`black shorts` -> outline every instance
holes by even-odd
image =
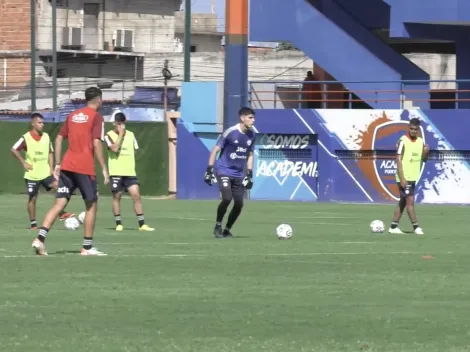
[[[233,197],[244,198],[245,188],[243,184],[243,177],[235,177],[220,175],[216,175],[217,181],[220,191],[224,196],[224,193],[230,192]]]
[[[130,187],[134,185],[139,185],[138,177],[134,176],[110,176],[110,184],[112,193],[122,192],[123,191],[127,191],[129,187]]]
[[[400,197],[401,198],[405,198],[409,196],[414,196],[415,189],[416,183],[415,181],[407,181],[408,185],[406,188],[404,188],[399,184],[401,183],[397,182],[397,185],[399,189]]]
[[[98,198],[98,189],[96,180],[96,176],[87,175],[64,170],[62,170],[59,177],[57,194],[56,197],[59,198],[65,198],[70,199],[72,194],[73,194],[77,188],[81,192],[82,198],[86,201],[96,201]]]
[[[41,185],[46,191],[50,191],[52,188],[51,186],[55,179],[53,176],[49,176],[42,180],[31,180],[25,179],[25,181],[27,188],[27,192],[30,197],[33,197],[37,195],[40,187]]]

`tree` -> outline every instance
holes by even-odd
[[[275,50],[278,51],[296,51],[300,50],[298,49],[289,42],[283,41],[284,42],[279,42],[279,43]]]

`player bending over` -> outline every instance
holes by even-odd
[[[255,119],[255,112],[250,108],[244,107],[239,110],[240,123],[227,129],[220,137],[210,154],[207,170],[204,177],[204,181],[209,185],[212,185],[214,176],[219,186],[222,199],[217,209],[216,225],[213,232],[216,238],[220,238],[233,237],[230,231],[241,212],[243,206],[245,189],[251,189],[253,185],[253,151],[256,135],[252,129]],[[229,216],[224,230],[222,232],[222,222],[228,207],[233,198],[234,204]],[[220,151],[219,157],[216,162],[216,155]],[[248,171],[245,176],[245,166]]]
[[[34,112],[31,116],[31,121],[32,129],[28,132],[21,136],[11,149],[12,153],[20,162],[25,170],[24,178],[26,185],[28,196],[27,210],[30,218],[30,226],[33,230],[37,229],[36,214],[36,203],[40,185],[47,191],[53,189],[57,190],[58,184],[57,180],[53,177],[53,148],[48,134],[43,132],[44,124],[44,118],[39,112]],[[73,213],[68,213],[63,210],[60,214],[60,220],[63,220],[74,215]],[[25,158],[23,158],[20,151],[24,151]]]
[[[123,191],[127,191],[131,197],[132,197],[140,231],[154,231],[154,229],[145,224],[143,209],[140,195],[139,184],[135,168],[135,151],[139,148],[136,140],[134,134],[125,128],[126,116],[122,113],[116,113],[114,123],[115,129],[108,132],[105,138],[109,151],[108,156],[108,164],[111,182],[111,189],[113,196],[112,208],[116,223],[116,231],[123,231],[123,227],[120,213],[120,202]]]
[[[55,142],[55,158],[56,164],[54,172],[59,181],[55,204],[47,213],[37,236],[33,241],[32,246],[37,255],[47,255],[44,243],[47,235],[57,218],[59,213],[65,208],[75,190],[79,189],[85,203],[86,213],[84,227],[84,237],[81,255],[85,256],[92,255],[106,255],[92,246],[98,197],[94,158],[95,154],[102,169],[105,184],[110,182],[103,155],[102,142],[104,138],[104,119],[98,112],[102,102],[102,91],[95,87],[86,88],[85,95],[87,106],[69,114],[60,131]],[[68,147],[61,164],[62,143],[64,138],[68,140]]]
[[[388,232],[394,234],[400,234],[404,233],[398,227],[400,219],[405,208],[411,221],[415,234],[420,235],[424,234],[422,228],[419,226],[414,208],[414,194],[416,183],[419,178],[421,170],[421,163],[428,159],[429,148],[424,143],[423,139],[419,135],[420,120],[416,118],[412,118],[409,123],[409,133],[401,137],[397,144],[397,157],[396,155],[397,168],[396,179],[400,195],[400,199],[394,213],[393,221]]]

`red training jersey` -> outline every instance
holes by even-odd
[[[61,169],[64,170],[82,174],[95,176],[94,147],[92,142],[96,139],[104,140],[104,119],[97,111],[89,107],[85,107],[69,114],[59,133],[62,137],[68,139],[68,148],[63,159]]]

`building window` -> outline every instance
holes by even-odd
[[[194,53],[195,51],[196,53],[197,49],[196,45],[191,45],[190,48],[190,52]]]

